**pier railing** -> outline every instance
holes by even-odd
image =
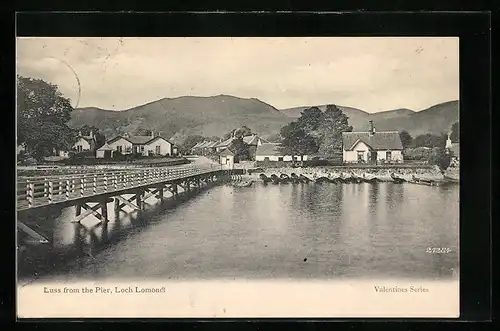
[[[23,178],[18,178],[17,183],[17,209],[24,209],[71,200],[138,187],[180,179],[221,170],[221,166],[217,165],[190,165],[192,166],[170,167],[158,167],[123,170],[108,170],[100,172],[62,175],[58,176],[46,176]]]

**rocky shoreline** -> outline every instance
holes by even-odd
[[[263,171],[257,171],[250,174],[243,174],[241,178],[259,180],[260,173],[269,177],[273,174],[277,175],[284,174],[289,176],[293,173],[299,176],[302,174],[312,179],[323,177],[336,177],[344,173],[348,173],[363,177],[364,174],[369,174],[374,176],[380,181],[393,181],[391,174],[395,173],[409,181],[414,176],[424,179],[439,181],[444,180],[443,172],[436,166],[435,167],[407,168],[370,168],[366,169],[358,168],[349,169],[330,167],[321,167],[275,168],[262,168]]]

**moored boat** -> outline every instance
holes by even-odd
[[[293,173],[292,172],[290,176],[293,183],[299,183],[301,181],[298,175],[297,177],[297,174]]]
[[[320,184],[322,183],[329,182],[329,181],[328,177],[322,176],[321,176],[315,179],[316,184],[317,183],[321,183]]]
[[[290,181],[290,177],[287,174],[281,173],[279,177],[280,178],[280,182],[283,183],[288,183]]]
[[[262,172],[259,176],[260,179],[266,184],[272,180],[264,174]]]
[[[368,173],[363,173],[363,181],[371,183],[374,183],[379,181],[377,177],[375,175]]]
[[[274,174],[271,175],[271,180],[273,184],[279,184],[280,180],[278,176]]]
[[[392,173],[391,175],[391,179],[392,179],[394,183],[399,183],[397,184],[401,183],[406,182],[406,179],[399,175],[400,174]]]
[[[300,173],[299,178],[302,182],[308,183],[312,180],[306,176],[302,174],[301,175]]]

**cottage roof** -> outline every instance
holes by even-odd
[[[108,141],[108,143],[113,143],[113,142],[118,140],[119,139],[124,139],[135,145],[144,145],[158,139],[162,139],[172,144],[169,140],[165,139],[164,137],[158,136],[152,138],[151,136],[117,136]]]
[[[226,140],[219,143],[214,147],[225,147],[229,146],[234,139],[234,137],[233,137],[226,139]]]
[[[345,132],[342,134],[343,142],[343,146],[344,150],[352,150],[358,142],[362,142],[369,146],[372,150],[402,150],[403,146],[398,131],[380,131],[373,134],[369,132]]]
[[[206,147],[206,145],[210,142],[208,141],[203,141],[198,147],[198,148],[202,148]]]
[[[83,139],[90,143],[90,142],[95,141],[95,138],[94,137],[86,136],[80,136],[77,138],[81,138]]]
[[[219,156],[229,156],[227,155],[233,156],[235,155],[232,151],[228,149],[225,149],[219,153]]]
[[[192,147],[192,149],[197,148],[203,143],[205,142],[203,141],[201,141],[197,143]]]
[[[163,137],[159,136],[157,136],[153,138],[146,142],[145,144],[149,144],[157,140],[161,139],[171,144],[172,146],[173,144],[172,142],[168,140]]]
[[[249,136],[243,137],[243,140],[246,144],[251,145],[258,145],[259,137],[256,135],[253,135]]]
[[[284,155],[283,148],[280,143],[264,143],[260,145],[259,145],[256,150],[256,155],[265,156],[279,156]]]
[[[113,148],[111,148],[106,142],[104,145],[97,149],[100,151],[106,151],[113,150]]]
[[[207,148],[211,148],[215,147],[218,143],[219,142],[210,142],[203,147]]]

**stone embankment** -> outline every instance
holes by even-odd
[[[243,175],[244,178],[253,179],[259,179],[259,174],[265,174],[268,178],[273,174],[277,175],[284,174],[290,175],[294,173],[297,175],[304,175],[311,179],[322,177],[335,177],[343,173],[348,174],[354,174],[358,176],[362,176],[366,173],[374,176],[381,181],[392,181],[391,174],[395,173],[410,181],[413,175],[423,179],[435,180],[438,181],[443,179],[443,175],[438,166],[406,167],[392,167],[388,168],[382,167],[359,168],[353,167],[303,167],[293,168],[289,167],[283,168],[262,168],[263,171],[257,171],[249,175],[250,174]]]

